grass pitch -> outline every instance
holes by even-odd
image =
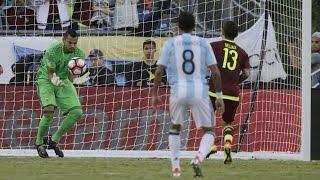
[[[152,180],[173,179],[193,179],[193,171],[189,163],[190,159],[182,160],[182,167],[183,173],[181,177],[177,178],[173,178],[170,171],[170,163],[169,159],[136,159],[132,158],[128,159],[118,158],[55,158],[43,159],[36,157],[0,157],[0,179],[3,180],[58,180],[62,179],[71,180],[77,180],[128,179],[148,179]],[[320,161],[305,162],[297,161],[258,160],[235,160],[231,165],[224,165],[222,160],[206,160],[202,166],[203,172],[205,177],[202,179],[228,179],[247,180],[251,179],[256,180],[275,180],[279,179],[290,180],[299,179],[303,180],[320,179]]]

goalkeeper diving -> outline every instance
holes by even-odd
[[[72,29],[69,29],[63,35],[62,42],[55,43],[47,48],[41,61],[41,65],[37,75],[36,85],[38,90],[38,93],[42,108],[42,116],[40,121],[35,145],[39,156],[43,158],[49,158],[46,148],[48,145],[48,149],[53,149],[56,155],[60,157],[64,157],[63,152],[59,149],[58,144],[63,135],[74,126],[75,122],[80,119],[83,113],[76,89],[73,84],[82,84],[89,79],[89,72],[88,72],[81,76],[73,76],[69,71],[67,65],[69,61],[74,57],[85,57],[84,52],[77,47],[78,35],[76,31]],[[52,138],[44,139],[49,127],[52,125],[53,120],[54,110],[58,105],[61,110],[65,118],[56,132],[52,136]]]

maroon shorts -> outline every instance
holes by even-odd
[[[239,104],[239,101],[233,101],[225,99],[224,98],[225,110],[222,116],[223,121],[227,122],[225,123],[230,123],[234,121],[235,113],[236,115],[237,108]],[[215,102],[216,98],[214,97],[210,97],[212,104],[214,108],[215,109],[216,109],[215,104]]]

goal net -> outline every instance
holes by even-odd
[[[310,84],[306,83],[302,67],[311,65],[302,61],[302,50],[311,51],[309,46],[303,47],[303,37],[311,36],[307,29],[302,30],[305,19],[303,8],[310,4],[301,0],[284,0],[278,1],[256,0],[164,0],[142,1],[123,0],[123,4],[112,1],[54,1],[57,5],[48,5],[49,1],[38,1],[33,4],[27,4],[22,0],[22,4],[14,3],[0,7],[1,24],[0,51],[2,57],[0,62],[4,71],[0,76],[0,155],[25,156],[38,156],[34,146],[38,126],[42,112],[35,84],[36,73],[45,48],[54,42],[59,41],[64,30],[70,27],[78,29],[80,35],[78,45],[88,56],[91,50],[100,49],[106,61],[102,65],[107,70],[103,82],[97,81],[98,76],[93,73],[89,82],[77,87],[84,114],[74,127],[62,138],[59,144],[66,156],[123,157],[169,157],[168,144],[168,135],[170,124],[169,107],[168,109],[170,88],[165,84],[159,90],[164,103],[157,112],[153,111],[150,101],[150,84],[145,85],[137,84],[137,73],[143,60],[143,42],[150,39],[156,42],[155,60],[159,57],[164,42],[178,33],[176,18],[182,10],[192,12],[196,18],[196,26],[194,34],[206,38],[211,42],[219,39],[222,23],[226,20],[234,20],[239,26],[240,35],[235,41],[248,52],[252,69],[251,76],[241,85],[240,104],[234,122],[234,139],[232,147],[236,158],[249,158],[304,159],[303,152],[305,144],[309,143],[308,136],[303,135],[303,127],[308,128],[309,116],[304,113],[303,108],[308,100],[303,100],[303,93],[309,91]],[[181,149],[183,157],[191,157],[198,148],[202,134],[196,127],[190,114],[183,124]],[[217,117],[216,134],[216,143],[220,152],[223,148],[222,134],[223,127],[221,117]],[[54,121],[48,134],[53,134],[62,123],[64,117],[58,107],[54,114]],[[223,153],[219,152],[213,158],[222,158]],[[14,5],[24,12],[13,10]],[[94,66],[88,59],[88,66]],[[151,72],[147,78],[153,78]]]

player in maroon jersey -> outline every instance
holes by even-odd
[[[238,28],[236,24],[232,21],[227,21],[223,23],[222,34],[222,40],[220,41],[210,43],[216,57],[218,66],[221,74],[222,84],[223,97],[225,104],[225,111],[222,115],[222,118],[225,123],[223,128],[224,140],[224,155],[225,153],[224,162],[226,164],[232,162],[231,151],[231,146],[233,138],[233,130],[232,123],[234,119],[237,108],[239,104],[239,83],[248,78],[250,74],[250,68],[249,59],[247,54],[242,48],[237,45],[234,41],[238,34]],[[214,89],[211,82],[210,85],[210,93],[211,101],[215,103],[215,96]],[[216,147],[212,147],[211,152],[206,156],[208,157],[216,151]]]

